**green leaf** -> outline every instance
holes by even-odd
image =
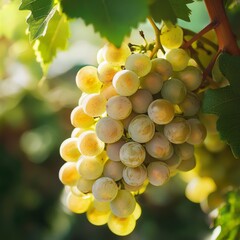
[[[160,0],[155,0],[150,6],[150,11],[151,15],[155,21],[160,22],[163,20],[166,21],[170,21],[175,24],[177,22],[177,18],[181,19],[185,21],[190,21],[189,14],[190,16],[191,11],[187,6],[187,4],[194,2],[191,0],[164,0],[166,1]]]
[[[138,23],[145,20],[148,15],[148,8],[146,0],[123,0],[119,1],[115,0],[90,0],[71,0],[73,1],[66,0],[62,0],[61,5],[64,13],[66,13],[68,17],[73,18],[82,18],[86,24],[92,24],[96,32],[99,32],[102,37],[106,37],[109,41],[113,43],[117,46],[120,46],[125,36],[129,35],[132,28],[137,27]]]
[[[238,190],[228,192],[226,200],[226,204],[222,206],[219,210],[219,213],[217,218],[215,221],[215,227],[219,226],[221,227],[221,231],[217,238],[217,240],[235,240],[240,239],[240,191]]]
[[[54,0],[22,0],[22,2],[19,8],[21,10],[30,10],[31,12],[27,20],[28,26],[29,24],[28,31],[30,36],[30,40],[32,41],[44,35],[49,21],[52,18],[55,11],[53,8],[54,6]]]
[[[230,146],[232,150],[235,157],[240,158],[240,84],[239,80],[240,72],[240,57],[235,56],[231,56],[227,54],[222,54],[219,58],[219,66],[221,71],[228,80],[230,85],[223,88],[214,89],[210,89],[205,92],[203,102],[203,112],[215,114],[219,117],[217,123],[217,128],[220,134],[221,138],[227,142]]]
[[[47,30],[45,35],[36,40],[35,44],[34,45],[34,49],[37,56],[37,59],[41,64],[44,74],[47,72],[49,65],[52,61],[55,56],[58,49],[64,50],[66,48],[69,35],[69,27],[68,22],[65,15],[60,15],[58,11],[55,11],[55,12],[51,20],[49,21]]]

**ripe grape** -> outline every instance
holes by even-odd
[[[105,97],[106,101],[107,100],[112,97],[118,95],[118,94],[112,84],[113,83],[104,83],[100,91],[100,94]]]
[[[188,54],[185,50],[179,48],[177,49],[172,49],[166,54],[166,58],[171,64],[174,71],[180,71],[187,67],[188,63],[188,62],[190,58]]]
[[[190,159],[182,160],[180,164],[177,168],[179,171],[184,171],[184,172],[192,170],[196,165],[196,161],[195,156],[191,157]]]
[[[126,118],[120,121],[124,124],[123,125],[125,130],[128,130],[129,125],[133,118],[137,116],[138,114],[133,111],[132,111],[130,115]]]
[[[133,54],[129,56],[126,60],[125,66],[127,70],[130,70],[136,73],[139,77],[143,77],[144,76],[150,72],[152,63],[151,62],[150,58],[146,55],[138,53],[137,54]]]
[[[161,90],[163,83],[163,79],[161,75],[159,73],[155,72],[151,72],[144,76],[145,77],[140,78],[140,84],[142,88],[147,90],[152,94],[157,94]]]
[[[181,162],[182,161],[180,157],[176,154],[173,154],[170,158],[165,161],[165,163],[166,163],[168,167],[171,172],[177,168]]]
[[[194,146],[188,143],[181,143],[183,144],[178,144],[174,146],[175,152],[179,157],[180,159],[184,160],[189,159],[194,156]]]
[[[109,158],[110,159],[114,161],[120,161],[120,149],[125,143],[125,141],[121,139],[120,140],[114,143],[108,144],[107,143],[106,147],[107,154]]]
[[[109,160],[105,163],[103,173],[103,176],[111,178],[115,181],[117,181],[121,180],[122,176],[123,176],[123,172],[124,166],[122,162],[118,161],[115,161]]]
[[[111,82],[113,78],[114,75],[120,70],[121,70],[119,66],[115,66],[110,63],[106,61],[102,61],[104,62],[100,63],[97,69],[98,71],[98,76],[100,81],[104,83],[109,82]]]
[[[92,186],[95,180],[92,180],[86,179],[82,177],[80,177],[77,182],[76,185],[77,189],[81,192],[83,193],[87,193],[91,192],[92,188]]]
[[[61,182],[65,185],[67,185],[72,186],[76,184],[79,178],[80,177],[76,167],[76,163],[74,162],[65,162],[61,167],[59,171],[59,178]]]
[[[151,60],[152,61],[152,65],[151,72],[155,72],[159,74],[162,78],[164,82],[165,81],[169,79],[172,76],[173,70],[171,63],[167,60],[163,58],[156,58]]]
[[[78,144],[78,138],[72,137],[63,141],[60,147],[60,155],[63,160],[68,161],[77,161],[81,154],[80,153],[77,146]]]

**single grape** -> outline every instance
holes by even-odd
[[[160,38],[161,44],[165,47],[169,49],[179,48],[182,45],[183,41],[183,32],[182,28],[176,25],[174,27],[174,25],[169,28],[165,25],[164,25],[161,30]]]
[[[98,71],[98,76],[100,81],[104,83],[109,82],[111,82],[115,74],[120,70],[122,69],[119,66],[115,66],[108,62],[106,61],[104,61],[100,63],[97,69]]]
[[[150,72],[152,63],[151,62],[150,58],[146,55],[138,53],[137,53],[129,56],[126,60],[125,66],[127,70],[130,70],[136,73],[139,77],[143,77],[144,76]]]
[[[109,160],[105,163],[103,173],[103,176],[111,178],[115,181],[119,181],[122,177],[123,176],[123,172],[124,166],[122,162],[118,161],[115,161]]]
[[[148,142],[147,142],[145,146],[146,150],[152,157],[163,160],[167,159],[171,157],[173,153],[173,147],[171,143],[169,141],[162,133],[158,132],[157,131],[154,135],[154,137]]]
[[[97,63],[100,64],[104,61],[103,54],[103,48],[100,48],[97,53]]]
[[[120,140],[116,142],[111,144],[107,144],[106,147],[107,154],[110,160],[111,159],[113,161],[120,161],[120,149],[125,143],[126,142],[122,139],[120,139]]]
[[[170,142],[174,143],[175,144],[180,144],[185,142],[189,137],[191,133],[191,130],[190,125],[188,122],[188,121],[181,117],[175,117],[171,122],[164,126],[164,134]]]
[[[134,94],[137,90],[140,84],[140,81],[137,75],[137,74],[132,71],[128,70],[122,70],[118,72],[117,72],[113,78],[113,79],[112,83],[118,94],[122,96],[129,96]]]
[[[139,203],[136,202],[136,206],[132,215],[134,216],[135,220],[138,220],[140,217],[142,212],[141,205],[140,207]]]
[[[137,113],[146,113],[148,109],[148,107],[153,100],[152,94],[147,90],[145,89],[138,89],[136,93],[135,93],[131,96],[129,98],[132,104],[132,110]]]
[[[79,178],[80,177],[76,167],[76,163],[74,162],[65,162],[61,167],[59,171],[59,178],[61,182],[65,185],[67,185],[71,186],[76,185],[77,182]]]
[[[141,143],[145,143],[151,140],[155,132],[155,126],[154,124],[148,116],[143,114],[139,114],[141,115],[138,115],[132,119],[129,125],[128,130],[130,137],[135,141]]]
[[[78,148],[81,154],[85,156],[96,156],[100,154],[104,149],[105,145],[97,136],[96,132],[91,130],[89,130],[84,132],[79,136],[78,141]]]
[[[112,118],[117,120],[121,120],[127,118],[130,114],[132,110],[132,104],[130,100],[127,97],[123,96],[113,96],[112,98],[108,99],[106,107],[108,116]]]
[[[182,144],[178,144],[174,146],[175,153],[179,156],[180,159],[184,160],[189,159],[194,156],[194,146],[188,143],[184,143]]]
[[[184,50],[180,48],[176,49],[172,49],[166,54],[166,58],[171,64],[174,71],[180,71],[187,67],[188,63],[188,62],[190,58],[187,52]]]
[[[101,177],[95,181],[92,187],[92,192],[94,197],[97,201],[104,202],[109,202],[113,200],[117,195],[118,191],[118,187],[115,181],[112,179],[108,177]]]
[[[161,76],[164,82],[165,81],[167,80],[172,76],[173,70],[171,63],[167,60],[163,58],[155,58],[150,61],[152,61],[152,65],[151,72],[155,72],[161,75]]]
[[[123,189],[127,190],[133,193],[136,192],[139,194],[141,194],[138,192],[142,189],[143,185],[144,184],[137,186],[135,186],[127,184],[123,178],[121,181],[121,182],[123,185]]]
[[[175,170],[180,164],[181,163],[181,159],[177,154],[173,154],[170,158],[165,161],[165,163],[166,163],[168,167],[171,172]]]
[[[135,209],[136,203],[136,202],[135,198],[130,191],[126,190],[119,190],[116,197],[110,202],[110,207],[113,214],[118,217],[123,218],[127,217],[133,213]]]
[[[148,115],[149,117],[154,123],[159,124],[166,124],[170,122],[174,118],[175,112],[173,104],[168,101],[169,100],[162,99],[159,99],[155,100],[149,105],[148,110]]]
[[[191,157],[190,159],[182,160],[180,164],[177,168],[179,171],[183,171],[184,172],[192,170],[194,167],[195,169],[196,163],[196,161],[195,156]]]
[[[184,84],[181,80],[174,78],[172,78],[167,81],[165,81],[161,90],[162,97],[165,99],[166,99],[174,104],[178,104],[182,102],[185,98],[187,94],[187,90]]]
[[[104,83],[100,91],[100,94],[105,97],[106,101],[107,100],[114,96],[118,95],[118,93],[117,93],[115,88],[113,87],[112,83]]]
[[[157,161],[149,164],[147,168],[147,173],[149,181],[152,185],[156,186],[160,186],[167,182],[170,176],[170,171],[166,164],[159,161]]]
[[[146,154],[144,147],[139,143],[137,142],[126,142],[120,149],[119,155],[120,153],[120,159],[123,164],[130,167],[136,167],[142,164],[145,158]]]
[[[125,130],[128,130],[129,125],[133,118],[137,116],[138,114],[133,111],[132,111],[130,115],[126,118],[120,121],[124,124],[123,125]]]
[[[97,68],[93,66],[85,66],[79,70],[76,76],[76,84],[79,89],[83,92],[88,93],[95,93],[99,92],[100,88],[101,88],[102,84],[99,79],[98,76],[97,72]]]
[[[68,161],[77,161],[81,154],[78,149],[77,145],[78,141],[78,138],[72,137],[63,141],[60,147],[60,155],[63,160]]]
[[[95,180],[92,180],[86,179],[82,177],[80,177],[76,184],[77,189],[81,192],[84,193],[88,193],[92,191],[92,186]]]
[[[163,79],[161,75],[159,73],[155,72],[151,72],[144,76],[145,77],[140,78],[140,86],[144,89],[148,90],[151,94],[157,94],[161,90],[163,83]]]
[[[106,143],[112,143],[116,142],[122,137],[123,133],[123,125],[120,121],[113,119],[109,117],[104,117],[99,120],[96,125],[96,133],[98,138],[102,141]]]

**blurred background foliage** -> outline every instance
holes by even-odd
[[[77,104],[80,94],[75,85],[75,74],[81,66],[89,64],[96,65],[96,52],[106,42],[95,34],[91,26],[87,26],[80,20],[71,23],[71,34],[68,50],[59,53],[51,66],[46,81],[41,80],[42,74],[40,65],[36,62],[34,53],[25,31],[27,12],[18,11],[20,1],[8,1],[0,0],[0,7],[0,222],[0,239],[17,240],[74,240],[78,239],[105,240],[123,239],[128,240],[205,240],[209,239],[212,231],[209,227],[212,221],[202,210],[199,204],[190,202],[185,196],[186,182],[176,175],[168,184],[160,188],[149,187],[145,194],[141,195],[138,200],[141,204],[143,212],[135,231],[131,235],[124,237],[116,237],[105,227],[92,226],[83,215],[72,214],[64,208],[61,203],[62,185],[58,179],[58,170],[63,163],[59,155],[59,147],[61,142],[69,136],[73,128],[70,124],[69,116],[71,111]],[[197,32],[208,23],[208,17],[202,2],[196,2],[189,5],[193,12],[191,16],[191,25],[182,21],[178,24]],[[142,40],[138,34],[138,30],[143,30],[147,39],[154,40],[153,31],[146,22],[133,31],[129,41],[136,43]]]

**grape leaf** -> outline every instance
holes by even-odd
[[[224,205],[219,209],[219,213],[217,218],[214,223],[215,227],[220,226],[221,228],[220,234],[218,235],[217,240],[233,240],[240,239],[240,192],[239,190],[235,190],[228,193],[227,196],[225,205]]]
[[[116,1],[110,0],[90,0],[71,0],[73,1],[65,0],[61,0],[61,4],[63,12],[67,14],[68,17],[73,18],[82,18],[86,24],[92,24],[96,32],[99,32],[102,37],[106,37],[109,41],[113,43],[117,46],[120,46],[125,36],[130,34],[131,29],[138,26],[136,25],[140,22],[146,20],[148,13],[147,0],[126,0]]]
[[[19,8],[21,10],[30,10],[31,12],[27,20],[28,26],[29,24],[28,31],[30,36],[30,40],[32,41],[44,35],[49,21],[52,18],[55,11],[53,7],[54,7],[54,0],[22,0],[22,2]]]
[[[160,22],[163,20],[166,21],[171,21],[172,23],[176,23],[178,18],[189,22],[190,20],[189,16],[191,12],[191,11],[187,6],[187,4],[194,2],[191,0],[164,0],[166,1],[159,0],[155,0],[150,6],[150,11],[151,15],[155,21]]]
[[[240,158],[240,84],[239,80],[240,72],[240,56],[232,56],[224,52],[219,58],[219,64],[220,70],[224,76],[228,79],[230,85],[222,88],[214,89],[210,89],[205,92],[203,102],[203,112],[215,114],[219,117],[217,123],[217,130],[219,131],[221,138],[227,142],[230,146],[236,158]]]
[[[60,15],[58,11],[55,11],[53,16],[49,21],[47,30],[44,36],[41,37],[35,41],[34,48],[37,58],[38,62],[40,62],[44,73],[45,75],[47,71],[49,66],[55,56],[58,49],[64,50],[66,48],[69,35],[69,25],[65,15]]]

